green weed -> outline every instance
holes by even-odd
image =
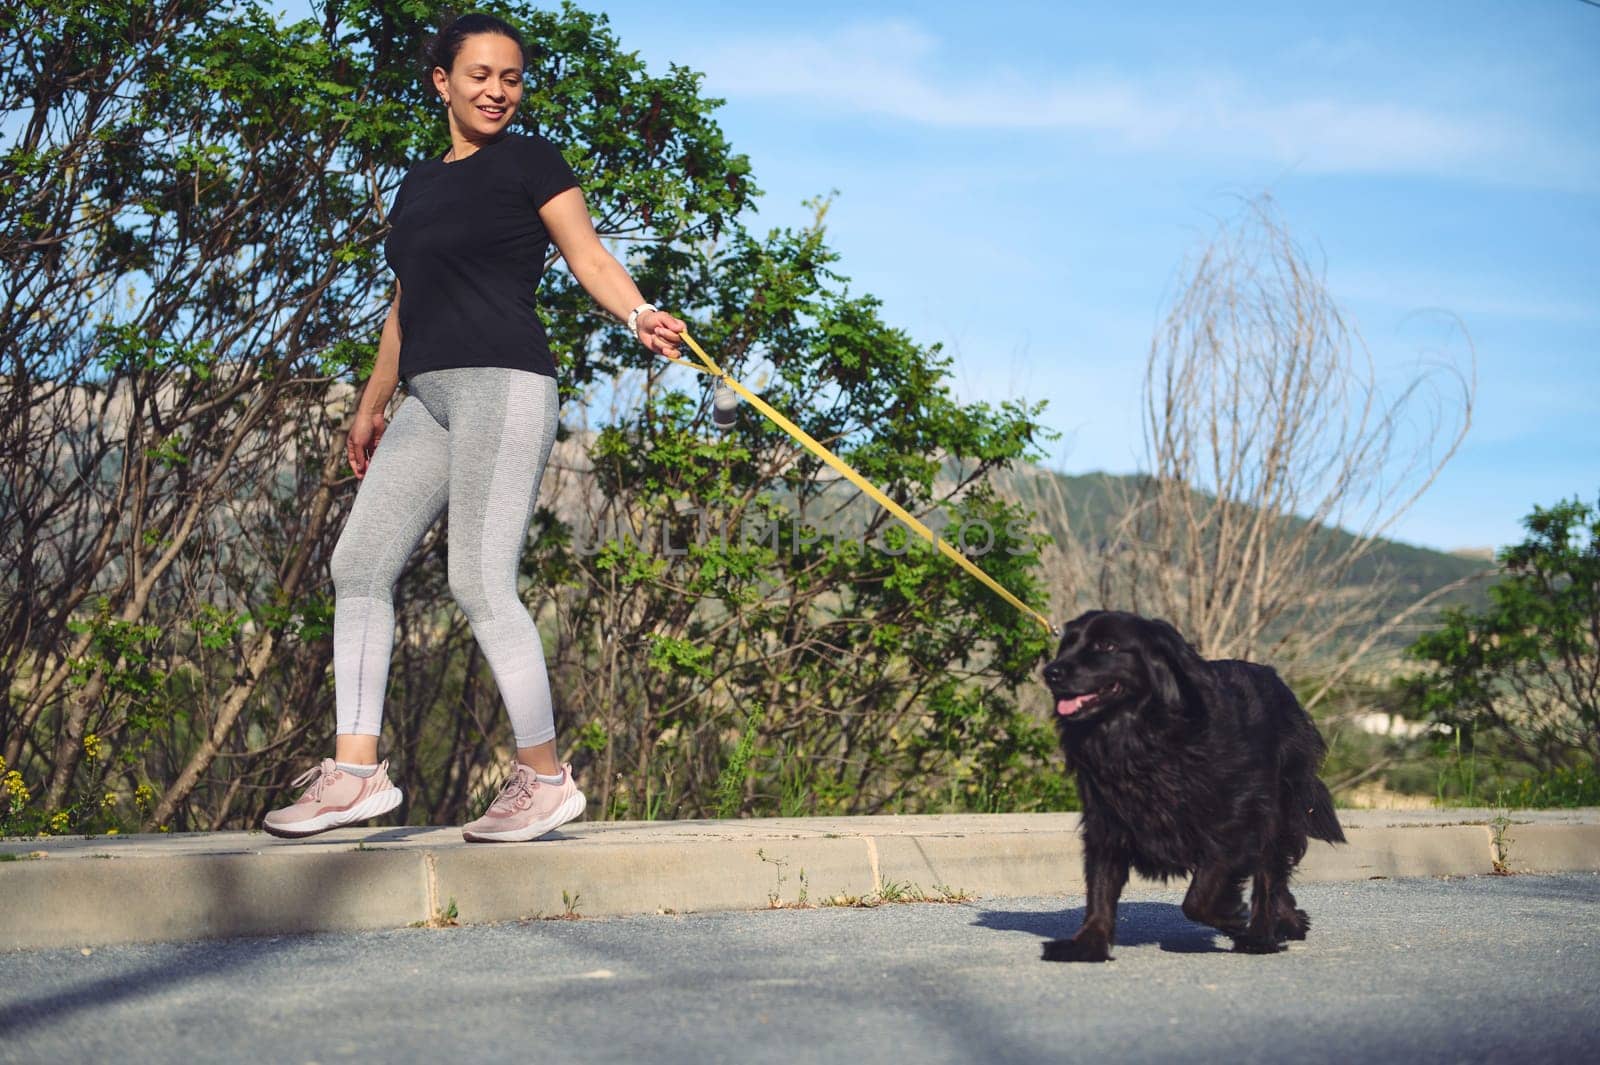
[[[760,726],[764,717],[763,711],[758,707],[749,713],[742,733],[720,774],[715,788],[717,817],[723,819],[737,817],[743,805],[745,786],[750,773],[750,764],[755,753],[756,743]]]
[[[824,899],[821,905],[828,907],[871,908],[892,904],[925,903],[960,903],[972,901],[977,897],[966,890],[942,884],[934,885],[932,893],[926,892],[913,882],[886,881],[876,892],[861,896],[841,894]]]
[[[1491,844],[1493,853],[1492,864],[1494,873],[1498,875],[1510,875],[1512,871],[1509,864],[1511,842],[1507,832],[1512,823],[1508,809],[1499,806],[1489,824],[1492,832]]]
[[[805,909],[812,908],[809,898],[809,884],[804,868],[798,870],[799,888],[797,899],[793,902],[787,902],[782,897],[783,885],[786,880],[785,869],[788,863],[786,859],[765,856],[764,849],[758,849],[757,855],[760,860],[776,867],[776,887],[768,893],[769,908],[776,909],[796,908]]]
[[[408,927],[415,928],[420,928],[424,927],[433,928],[458,927],[460,923],[459,919],[460,915],[455,898],[451,897],[447,905],[438,909],[432,917],[425,921],[412,922]]]

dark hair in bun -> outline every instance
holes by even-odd
[[[463,44],[468,37],[488,33],[507,37],[516,43],[525,65],[527,60],[527,50],[518,31],[509,23],[495,16],[478,13],[469,13],[455,18],[443,27],[427,46],[425,56],[428,71],[439,66],[449,73]]]

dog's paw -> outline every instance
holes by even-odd
[[[1285,947],[1274,939],[1265,938],[1251,935],[1241,935],[1234,939],[1233,950],[1238,953],[1255,954],[1271,954],[1283,951]]]
[[[1114,960],[1109,952],[1109,945],[1103,938],[1095,937],[1051,940],[1046,942],[1043,947],[1042,960],[1056,962],[1105,962]]]
[[[1276,926],[1276,934],[1280,939],[1295,940],[1304,940],[1311,927],[1310,919],[1304,910],[1295,909],[1292,916],[1280,918]]]

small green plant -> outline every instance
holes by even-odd
[[[824,899],[822,905],[826,907],[873,908],[888,904],[931,903],[958,903],[971,901],[976,897],[964,889],[953,888],[943,884],[935,885],[933,894],[926,892],[913,882],[886,881],[878,890],[866,895],[858,896],[843,893]]]
[[[764,852],[764,848],[758,848],[757,855],[758,859],[765,863],[775,866],[776,872],[776,887],[768,893],[769,908],[780,908],[782,888],[785,878],[783,870],[787,863],[784,859],[768,857]]]
[[[661,790],[654,790],[650,785],[650,779],[646,780],[645,799],[643,815],[645,820],[653,822],[662,820],[667,801],[667,794],[670,789],[671,782],[669,769],[666,784]]]
[[[425,921],[412,922],[408,927],[417,928],[425,927],[432,928],[457,927],[460,923],[458,907],[455,899],[451,897],[447,905],[436,910],[433,916]]]
[[[1493,872],[1497,875],[1510,875],[1512,871],[1509,864],[1511,842],[1507,832],[1512,823],[1508,809],[1499,806],[1489,824],[1492,834],[1491,842],[1493,855],[1492,860]]]
[[[952,888],[948,885],[942,884],[935,884],[934,889],[940,897],[926,900],[934,902],[957,903],[972,901],[977,897],[963,888]]]
[[[757,855],[760,860],[775,867],[776,871],[776,885],[768,894],[768,904],[771,909],[797,908],[804,909],[812,908],[813,904],[809,900],[809,883],[804,868],[799,869],[798,876],[800,886],[796,901],[788,902],[782,898],[783,886],[786,880],[785,869],[788,863],[786,859],[767,856],[762,849],[758,849]]]
[[[886,881],[878,891],[879,900],[884,903],[893,903],[911,901],[915,898],[920,901],[920,890],[910,883],[901,883],[894,881]]]
[[[815,798],[811,784],[809,764],[795,760],[783,766],[779,778],[780,790],[777,814],[782,817],[801,817],[813,812],[815,805]]]
[[[563,912],[548,914],[541,910],[519,919],[521,923],[541,921],[581,920],[582,916],[578,909],[582,895],[572,891],[562,890]],[[675,912],[670,910],[656,912]]]
[[[1463,758],[1462,730],[1456,728],[1453,738],[1453,755],[1439,771],[1436,783],[1436,804],[1442,807],[1458,803],[1471,806],[1478,799],[1477,784],[1478,761],[1476,747],[1472,747]]]

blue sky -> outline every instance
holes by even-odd
[[[1459,316],[1476,352],[1477,404],[1469,436],[1438,482],[1394,529],[1400,539],[1446,549],[1516,541],[1529,506],[1600,489],[1600,8],[1569,0],[1512,4],[1232,5],[1221,15],[1187,4],[893,3],[776,5],[604,3],[623,44],[658,65],[672,60],[705,72],[707,91],[727,99],[720,120],[766,190],[763,221],[800,224],[803,198],[838,189],[828,228],[854,286],[883,298],[887,320],[955,353],[959,393],[972,399],[1047,398],[1047,422],[1064,433],[1049,464],[1070,472],[1138,467],[1140,378],[1153,330],[1182,258],[1242,196],[1269,190],[1298,238],[1324,258],[1331,290],[1361,330],[1385,380],[1397,381],[1424,360],[1468,357],[1438,312]]]
[[[953,352],[962,397],[1048,399],[1047,423],[1064,433],[1048,463],[1068,472],[1138,468],[1139,387],[1151,337],[1184,255],[1245,197],[1269,190],[1296,236],[1324,260],[1331,290],[1364,337],[1386,382],[1402,380],[1423,360],[1468,358],[1446,315],[1458,317],[1476,353],[1477,404],[1469,436],[1438,482],[1392,530],[1399,539],[1444,549],[1513,543],[1530,506],[1600,489],[1600,9],[1575,0],[1432,4],[1234,4],[1219,14],[1191,4],[886,3],[617,2],[583,5],[607,13],[623,44],[659,68],[672,61],[705,72],[707,92],[727,99],[719,120],[765,190],[762,224],[803,224],[802,200],[838,189],[828,231],[855,289],[882,297],[888,321]]]

